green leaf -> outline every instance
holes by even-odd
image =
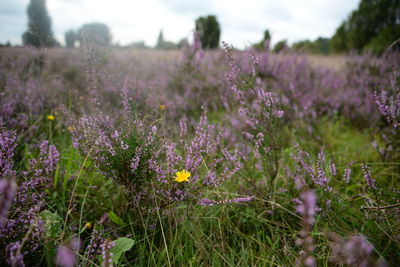
[[[61,223],[62,219],[60,217],[57,213],[52,213],[52,212],[48,210],[43,210],[39,215],[42,220],[43,220],[45,228],[45,231],[46,237],[50,239],[54,239],[58,237],[61,231]]]
[[[123,253],[129,250],[133,247],[134,243],[134,240],[129,238],[123,237],[116,239],[115,241],[114,239],[115,245],[113,248],[111,248],[110,252],[113,253],[112,260],[114,264],[118,264],[119,260]]]
[[[127,224],[112,211],[111,210],[108,214],[109,217],[111,221],[118,225],[119,225],[123,226]]]

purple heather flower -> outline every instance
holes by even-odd
[[[205,199],[201,199],[198,204],[202,206],[213,206],[215,204],[214,201],[207,198],[203,198]]]
[[[62,267],[74,267],[76,263],[76,257],[75,255],[79,249],[79,240],[77,239],[73,239],[66,245],[61,245],[57,248],[56,263],[58,265]]]
[[[59,161],[60,155],[57,149],[54,145],[49,145],[49,143],[47,140],[42,142],[39,146],[40,150],[40,159],[43,166],[44,174],[47,175],[54,172],[56,169]],[[36,175],[38,176],[42,174],[42,173],[41,172]]]
[[[376,180],[372,178],[371,175],[369,166],[364,163],[363,163],[361,168],[362,168],[363,173],[366,181],[369,187],[373,189],[376,189],[375,181]]]
[[[301,254],[301,260],[304,265],[310,267],[316,266],[314,258],[312,257],[312,253],[314,249],[313,240],[311,234],[312,226],[315,222],[315,215],[318,208],[316,204],[317,197],[314,191],[310,190],[309,191],[303,192],[300,197],[300,200],[296,201],[298,202],[297,208],[297,212],[302,215],[303,219],[303,227],[299,234],[300,238],[296,240],[296,245],[301,245],[304,249]]]
[[[334,240],[330,244],[332,252],[331,255],[330,260],[335,263],[339,264],[343,264],[355,266],[369,266],[372,262],[371,256],[375,248],[368,242],[364,236],[360,235],[353,235],[348,239],[344,239],[332,234]]]
[[[3,225],[7,217],[7,214],[10,208],[12,200],[14,199],[16,192],[17,185],[16,184],[14,176],[11,177],[13,178],[4,178],[0,180],[0,227]]]
[[[346,167],[344,171],[343,179],[346,184],[349,184],[350,180],[351,173],[351,169],[350,167]]]
[[[106,267],[110,267],[113,266],[112,263],[112,258],[113,254],[109,251],[115,246],[115,242],[106,240],[100,245],[102,253],[103,262],[102,266]]]
[[[18,242],[11,243],[7,245],[6,249],[8,257],[8,264],[11,264],[9,265],[19,267],[23,267],[25,266],[22,253],[21,252],[21,243],[20,241],[16,241]]]
[[[330,164],[330,172],[332,176],[336,176],[337,172],[335,164],[332,158],[331,158],[329,162]]]
[[[135,151],[135,152],[134,158],[132,158],[131,165],[130,166],[132,171],[135,172],[139,165],[140,159],[140,158],[142,155],[142,149],[141,147],[137,147]]]
[[[310,225],[314,224],[315,220],[314,216],[315,216],[317,208],[316,201],[316,194],[312,191],[311,190],[303,193],[301,195],[302,204],[301,204],[297,206],[297,212],[301,214],[303,217],[306,223],[310,224]]]
[[[0,127],[0,178],[4,177],[5,174],[11,174],[13,166],[13,163],[14,151],[16,147],[16,136],[15,132],[8,130],[5,129]]]

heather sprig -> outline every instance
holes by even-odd
[[[296,164],[296,175],[302,175],[307,178],[306,183],[311,184],[311,182],[315,185],[321,188],[326,191],[332,191],[332,188],[329,184],[331,178],[336,176],[337,172],[335,164],[332,158],[327,162],[326,157],[323,146],[318,154],[316,161],[313,159],[310,154],[300,149],[299,145],[296,145],[297,152],[291,156]],[[325,170],[329,168],[329,173]]]
[[[7,219],[7,215],[13,200],[16,194],[16,180],[15,176],[16,174],[13,169],[14,165],[13,159],[16,146],[16,136],[14,132],[6,130],[7,129],[0,128],[0,229]]]
[[[297,211],[303,218],[303,227],[299,234],[300,238],[296,240],[296,244],[302,247],[303,249],[300,253],[301,262],[304,266],[311,267],[316,266],[315,260],[312,254],[314,250],[314,243],[313,238],[311,234],[312,229],[315,222],[315,218],[317,211],[317,197],[314,191],[311,190],[303,192],[300,196],[300,200],[297,206]]]
[[[372,178],[371,173],[370,167],[364,163],[361,166],[364,176],[366,182],[369,187],[369,188],[373,189],[377,189],[374,178]]]
[[[7,215],[10,208],[13,200],[16,194],[16,190],[17,186],[16,187],[15,177],[5,177],[0,179],[0,229],[6,221],[7,219]]]
[[[9,174],[12,175],[14,162],[13,163],[14,152],[17,145],[16,142],[16,133],[12,131],[8,130],[5,129],[0,126],[0,178],[2,178]]]

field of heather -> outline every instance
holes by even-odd
[[[96,47],[35,49],[23,48],[0,48],[0,265],[21,266],[323,266],[398,266],[400,259],[400,65],[400,55],[388,53],[378,57],[369,54],[341,56],[310,56],[292,53],[257,52],[252,50],[238,51],[225,44],[222,49],[204,52],[197,43],[174,51],[140,50]]]

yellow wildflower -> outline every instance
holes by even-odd
[[[90,222],[87,222],[85,225],[86,230],[87,229],[91,229],[92,225]]]
[[[73,126],[68,126],[67,129],[71,132],[75,131],[75,127]]]
[[[180,182],[188,182],[189,180],[190,175],[191,177],[191,173],[185,170],[180,171],[176,172],[176,176],[175,181]]]
[[[159,105],[159,107],[160,111],[164,111],[166,107],[165,105]]]
[[[55,120],[55,116],[53,115],[47,115],[47,119],[52,121]]]

